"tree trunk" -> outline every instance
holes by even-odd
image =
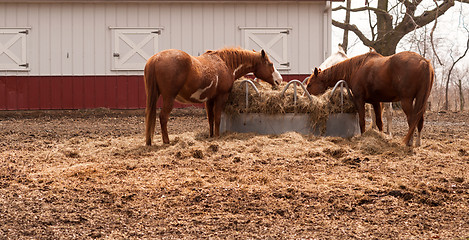
[[[378,39],[381,39],[388,33],[392,30],[392,25],[387,21],[389,20],[384,13],[376,12],[377,20],[377,27]],[[378,9],[380,9],[386,12],[388,12],[388,0],[379,0],[377,4]],[[390,26],[390,30],[389,28]]]
[[[348,41],[349,31],[348,29],[344,29],[344,32],[342,44],[342,48],[343,48],[345,53],[347,53],[348,45]],[[345,21],[346,24],[350,24],[350,16],[351,0],[347,0],[347,8],[346,12]]]
[[[393,34],[391,35],[393,36],[389,36],[385,39],[375,42],[375,43],[372,47],[379,53],[384,56],[389,56],[395,54],[397,46],[402,37],[401,35]]]
[[[464,98],[462,83],[462,79],[460,79],[462,78],[458,79],[459,96],[460,104],[460,112],[463,112],[464,108],[465,101]]]
[[[449,98],[448,94],[449,88],[450,75],[451,75],[452,68],[451,68],[448,74],[447,81],[446,80],[445,95],[445,99],[444,110],[448,111],[449,109]]]

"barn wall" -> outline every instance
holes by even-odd
[[[138,109],[145,108],[145,92],[143,78],[142,76],[130,76],[4,76],[0,77],[0,110],[32,110],[55,109],[81,109],[100,108],[123,109]],[[288,81],[294,79],[302,80],[308,75],[285,75],[283,80]],[[203,104],[180,104],[176,102],[174,105],[175,108],[190,106],[203,107]],[[161,98],[157,105],[161,107]]]
[[[325,3],[320,2],[300,3],[293,1],[293,3],[282,2],[278,3],[134,3],[93,4],[71,3],[28,4],[24,3],[0,3],[0,27],[30,27],[27,46],[27,56],[31,71],[21,72],[0,72],[0,75],[29,75],[38,76],[61,75],[141,75],[142,71],[112,71],[112,36],[110,27],[163,27],[162,33],[159,37],[158,50],[173,48],[184,50],[193,55],[198,55],[209,49],[216,49],[226,46],[242,46],[242,30],[238,27],[292,27],[288,39],[288,54],[292,70],[281,73],[290,74],[309,73],[312,66],[318,66],[323,60],[325,55],[329,55],[327,44],[323,36],[328,33],[324,26],[324,13]]]
[[[253,3],[246,2],[234,3],[98,3],[0,3],[0,28],[26,28],[30,31],[27,36],[27,60],[29,64],[29,71],[0,71],[0,110],[35,109],[74,109],[103,107],[123,109],[145,108],[145,98],[142,76],[144,71],[113,71],[112,28],[121,27],[144,27],[163,28],[158,38],[158,51],[171,48],[181,49],[193,55],[198,55],[209,49],[216,49],[226,46],[243,46],[243,35],[241,27],[283,27],[291,29],[288,35],[288,57],[291,65],[289,71],[280,71],[285,80],[294,79],[302,79],[310,73],[312,67],[317,66],[330,54],[330,11],[324,12],[326,2],[293,2]]]

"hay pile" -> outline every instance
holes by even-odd
[[[259,91],[258,95],[250,85],[248,96],[248,106],[246,106],[246,96],[245,83],[241,83],[246,78],[242,78],[235,81],[227,103],[225,106],[225,114],[234,115],[242,113],[284,114],[287,113],[302,113],[309,114],[313,127],[320,123],[325,123],[329,114],[334,113],[340,113],[343,108],[343,113],[353,113],[357,112],[355,105],[350,99],[344,88],[344,104],[342,108],[340,99],[340,92],[338,88],[331,99],[331,89],[327,90],[322,96],[312,96],[312,102],[307,96],[303,96],[303,90],[299,85],[297,88],[297,100],[295,105],[294,100],[294,89],[292,84],[285,93],[285,96],[281,96],[282,91],[288,83],[282,82],[280,86],[276,89],[272,89],[271,85],[264,82],[254,82]]]

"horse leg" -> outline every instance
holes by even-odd
[[[229,94],[218,95],[214,102],[214,106],[213,110],[214,114],[214,136],[218,137],[220,132],[220,126],[221,118],[221,114],[224,109],[224,108],[229,96]]]
[[[413,142],[413,133],[409,132],[411,131],[410,127],[414,117],[415,117],[413,114],[413,99],[404,99],[406,100],[401,100],[402,109],[406,115],[408,124],[409,126],[409,130],[408,134],[412,134],[408,140],[406,142],[404,138],[404,143],[408,146],[412,146]]]
[[[423,116],[422,116],[419,121],[417,127],[417,137],[416,141],[415,146],[417,146],[417,147],[421,145],[421,132],[423,128],[424,118]]]
[[[375,113],[375,119],[376,125],[379,131],[382,132],[383,130],[382,113],[382,106],[380,102],[374,102],[376,103],[372,103],[373,109]]]
[[[214,133],[214,101],[213,99],[209,99],[205,104],[207,116],[209,123],[209,130],[210,128],[209,136],[212,137],[213,137]]]
[[[356,101],[356,104],[359,116],[359,122],[361,133],[364,133],[365,131],[365,102],[363,100],[360,100]]]
[[[369,107],[368,110],[368,112],[371,118],[371,127],[372,129],[376,129],[377,127],[376,123],[376,119],[374,111],[372,107]],[[369,106],[368,104],[367,106]]]
[[[159,120],[160,118],[161,131],[163,142],[164,144],[168,144],[170,143],[168,135],[167,127],[167,123],[169,118],[169,116],[173,108],[174,100],[174,98],[163,98],[163,105],[161,111],[160,109]]]
[[[388,135],[392,137],[392,113],[393,115],[392,103],[384,103],[385,113],[386,118],[387,122],[387,129]]]

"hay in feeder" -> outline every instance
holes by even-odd
[[[331,98],[331,89],[327,90],[322,96],[312,96],[312,100],[303,94],[303,90],[299,85],[297,88],[297,98],[295,104],[294,97],[294,88],[293,84],[286,90],[283,97],[281,93],[287,84],[286,82],[281,83],[278,89],[272,89],[271,85],[263,82],[254,82],[259,91],[258,95],[250,85],[248,91],[248,105],[246,105],[246,84],[241,82],[246,78],[243,78],[235,81],[227,103],[225,106],[225,113],[229,115],[234,115],[242,113],[282,114],[289,113],[304,113],[310,116],[312,127],[321,126],[325,127],[320,132],[324,132],[327,119],[329,114],[336,113],[354,113],[357,111],[354,104],[349,97],[344,87],[344,105],[341,104],[340,88],[337,89]]]

